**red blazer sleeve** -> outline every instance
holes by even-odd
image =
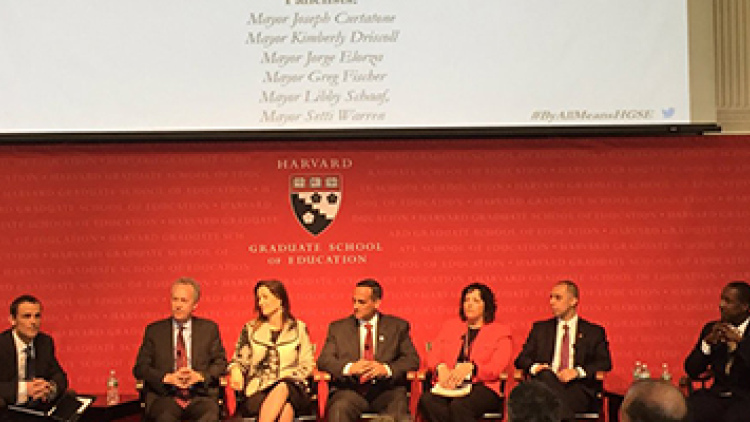
[[[451,320],[444,324],[437,337],[432,343],[432,347],[427,356],[427,362],[428,368],[434,371],[439,364],[444,363],[452,368],[455,364],[461,347],[461,337],[466,331],[466,324],[459,320]]]

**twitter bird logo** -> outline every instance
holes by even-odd
[[[670,118],[674,117],[676,111],[674,107],[669,107],[671,108],[663,109],[662,110],[662,114],[664,118]]]

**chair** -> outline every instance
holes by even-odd
[[[691,378],[690,376],[686,375],[680,378],[678,382],[678,386],[683,393],[686,397],[692,395],[696,390],[696,386],[700,388],[697,389],[708,389],[713,381],[713,372],[709,370],[701,374],[696,378]]]
[[[604,389],[604,385],[606,377],[606,372],[602,371],[596,371],[595,378],[597,382],[597,390],[595,395],[595,399],[591,408],[584,412],[575,413],[575,419],[581,421],[595,420],[600,421],[604,421],[606,413],[605,410]],[[528,378],[528,374],[524,373],[524,371],[520,369],[516,369],[514,372],[514,379],[516,382],[520,382]]]

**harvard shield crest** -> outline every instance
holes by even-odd
[[[297,219],[305,230],[316,236],[322,232],[332,223],[340,208],[342,193],[342,177],[338,175],[292,175],[290,179],[290,197],[293,210]]]

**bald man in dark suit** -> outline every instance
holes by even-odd
[[[551,388],[559,397],[562,403],[562,420],[574,420],[574,413],[588,411],[594,398],[598,387],[595,377],[598,371],[610,371],[612,367],[608,344],[604,328],[578,317],[577,310],[579,294],[577,285],[571,281],[561,281],[554,286],[550,294],[550,306],[555,317],[544,321],[535,322],[521,351],[515,361],[515,366]]]
[[[353,297],[354,315],[330,323],[325,343],[318,360],[318,369],[331,373],[331,392],[325,409],[328,422],[356,422],[363,412],[374,412],[389,416],[397,421],[408,418],[408,405],[406,395],[406,373],[419,368],[419,358],[410,336],[410,326],[405,320],[378,312],[382,297],[382,288],[376,280],[366,279],[357,284]]]

